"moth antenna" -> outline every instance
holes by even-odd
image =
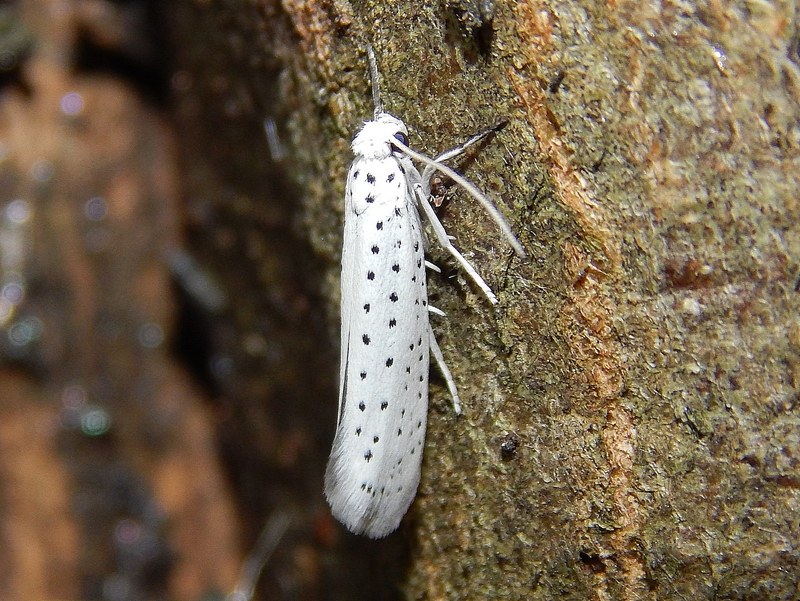
[[[369,65],[369,71],[371,83],[374,108],[374,117],[376,120],[383,111],[380,97],[379,80],[379,74],[375,54],[371,45],[367,44],[366,48]]]

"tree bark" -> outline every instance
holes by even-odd
[[[166,7],[180,69],[175,84],[184,144],[193,243],[236,297],[235,320],[239,345],[272,350],[256,357],[227,392],[239,417],[270,415],[278,442],[261,442],[265,464],[276,466],[288,419],[315,453],[295,468],[309,499],[294,501],[317,519],[317,540],[333,541],[328,566],[373,566],[405,540],[411,543],[405,574],[387,570],[388,585],[363,568],[335,581],[346,598],[367,590],[376,597],[398,585],[409,599],[793,599],[798,594],[798,354],[800,350],[798,201],[798,21],[793,5],[592,3],[496,2],[473,7],[470,3],[231,2],[175,2]],[[442,215],[445,226],[501,299],[493,309],[436,248],[430,255],[445,273],[431,278],[432,301],[450,316],[433,324],[464,401],[464,416],[453,415],[443,384],[434,377],[422,483],[402,533],[387,542],[370,543],[331,533],[321,498],[321,473],[334,424],[338,282],[344,185],[352,134],[372,112],[364,51],[367,42],[377,51],[385,109],[410,125],[412,146],[433,155],[504,117],[510,125],[459,167],[470,180],[496,200],[530,255],[518,261],[481,210],[455,190]],[[239,458],[256,444],[259,416],[247,425]],[[270,157],[261,121],[265,119],[278,128]],[[253,493],[278,505],[293,494]],[[231,260],[243,257],[246,268],[230,273]],[[312,424],[299,419],[312,410],[322,416]]]

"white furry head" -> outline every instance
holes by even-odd
[[[392,143],[396,135],[398,140],[407,145],[407,128],[401,120],[387,113],[380,113],[375,120],[366,122],[353,140],[352,147],[354,154],[368,158],[382,159],[393,155]]]

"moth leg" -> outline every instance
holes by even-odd
[[[446,317],[446,313],[443,311],[434,306],[429,303],[428,305],[428,309],[429,313],[437,315],[442,317]]]
[[[435,272],[437,273],[441,273],[441,269],[439,267],[432,263],[426,260],[425,263],[426,268],[430,269]]]
[[[505,119],[500,121],[496,124],[485,129],[472,136],[464,142],[450,149],[445,151],[433,158],[433,162],[440,163],[462,154],[470,147],[480,142],[492,134],[501,130],[508,124],[508,120]],[[426,192],[430,192],[430,180],[435,170],[434,166],[427,164],[422,174],[422,179],[423,187]]]
[[[437,162],[421,153],[415,151],[396,138],[391,144],[404,152],[407,157],[421,162],[447,176],[460,186],[479,203],[500,229],[515,253],[521,258],[526,258],[525,250],[517,239],[504,216],[489,199],[472,184],[444,163]],[[419,187],[423,193],[416,192],[417,196],[423,196],[422,204],[427,206],[430,189],[428,181],[426,190],[423,186],[423,177],[416,172],[416,177],[407,175],[407,180],[412,187]]]
[[[418,202],[432,228],[440,246],[450,254],[459,264],[466,273],[481,290],[492,304],[497,304],[498,300],[490,288],[473,267],[451,243],[445,229],[439,220],[426,198],[421,184],[416,184],[414,187]]]
[[[433,330],[429,327],[429,338],[430,350],[434,357],[440,372],[445,380],[453,402],[454,410],[457,416],[462,413],[460,400],[454,379],[444,360],[443,355],[434,335]]]

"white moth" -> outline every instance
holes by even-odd
[[[486,283],[455,248],[429,204],[430,181],[435,169],[444,173],[481,202],[500,227],[519,256],[525,253],[501,214],[476,188],[440,162],[452,158],[493,131],[482,132],[462,145],[431,160],[407,146],[407,129],[402,121],[383,111],[379,100],[377,67],[372,49],[368,48],[375,106],[375,120],[366,122],[351,143],[355,158],[349,170],[345,196],[345,219],[341,282],[341,355],[338,423],[325,478],[325,494],[334,516],[353,532],[380,539],[395,530],[414,499],[419,481],[427,419],[429,358],[433,353],[450,391],[457,414],[461,407],[452,375],[445,364],[429,322],[429,312],[441,312],[428,305],[426,279],[425,242],[420,212],[424,215],[440,245],[449,252],[493,304],[498,301]],[[411,157],[427,164],[421,175],[412,163]]]

